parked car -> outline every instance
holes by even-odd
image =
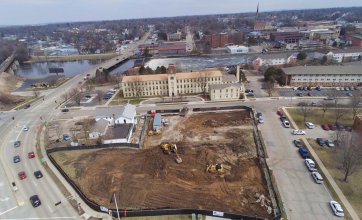
[[[278,110],[277,113],[277,115],[282,116],[284,116],[283,112],[280,110]]]
[[[23,129],[23,131],[28,131],[30,129],[26,126],[24,126]]]
[[[329,127],[328,124],[323,124],[322,127],[323,130],[328,131],[331,129]]]
[[[306,135],[306,132],[302,130],[298,130],[296,129],[292,131],[292,134],[295,135]]]
[[[32,105],[28,104],[26,105],[25,105],[24,109],[26,109],[30,108],[30,106]]]
[[[307,167],[310,172],[314,172],[317,171],[315,163],[312,159],[307,158],[306,160],[305,158],[305,163]]]
[[[263,116],[261,112],[257,112],[256,115],[257,119],[258,118]]]
[[[305,124],[308,129],[311,129],[315,128],[314,124],[310,122],[306,122]]]
[[[25,172],[23,171],[22,171],[18,173],[18,176],[20,180],[22,180],[26,178],[27,177]]]
[[[329,147],[335,147],[333,140],[329,140],[331,139],[327,140],[326,139],[325,144]]]
[[[284,127],[286,128],[290,128],[290,124],[288,120],[284,120],[283,123]]]
[[[20,147],[21,143],[20,141],[15,141],[14,143],[14,147]]]
[[[16,163],[20,162],[20,157],[21,156],[17,155],[13,157],[13,162]]]
[[[351,97],[353,96],[353,94],[349,92],[345,94],[348,96]]]
[[[316,89],[317,91],[321,91],[321,87],[319,86],[317,86]]]
[[[12,189],[15,193],[18,189],[16,185],[15,182],[12,182]]]
[[[34,176],[38,179],[43,177],[43,175],[39,169],[38,171],[36,171],[34,172]]]
[[[298,151],[300,155],[301,155],[303,159],[309,158],[309,153],[307,149],[303,147],[300,147]]]
[[[326,146],[326,140],[322,138],[317,138],[316,141],[319,145],[319,146],[323,147]]]
[[[330,201],[330,206],[334,214],[339,217],[344,217],[344,212],[341,206],[338,202],[334,201]]]
[[[346,131],[351,132],[352,131],[352,127],[350,126],[346,126],[344,127]]]
[[[287,118],[287,117],[283,115],[281,117],[280,115],[280,120],[283,122],[288,119]]]
[[[34,195],[30,197],[30,201],[32,205],[34,208],[40,206],[41,205],[41,201],[38,196],[39,195]]]
[[[319,172],[315,171],[316,172],[312,172],[311,174],[315,182],[319,184],[323,183],[323,178],[320,174]]]
[[[69,112],[69,109],[65,108],[60,111],[62,112]]]
[[[35,153],[32,151],[28,153],[28,158],[30,159],[35,157]]]
[[[313,96],[314,95],[310,92],[309,91],[307,95],[309,96]]]
[[[304,147],[304,145],[302,141],[298,139],[299,140],[294,140],[293,142],[295,146],[299,148]]]
[[[338,130],[345,130],[345,126],[339,123],[336,123],[336,126]]]
[[[328,124],[329,129],[333,131],[335,131],[337,129],[336,125],[332,124]]]
[[[264,123],[264,121],[262,117],[259,117],[258,120],[259,125],[260,124]]]
[[[68,135],[70,134],[63,134],[63,140],[67,141],[71,140],[70,136]]]

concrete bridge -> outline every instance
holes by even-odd
[[[15,75],[17,68],[18,70],[19,62],[15,59],[15,55],[13,54],[7,58],[4,62],[0,64],[0,73],[5,72]]]

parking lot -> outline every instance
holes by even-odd
[[[349,93],[353,95],[356,94],[361,94],[361,90],[359,89],[351,91],[340,90],[336,90],[336,88],[323,88],[319,91],[314,88],[311,90],[302,91],[300,90],[294,90],[294,88],[279,88],[278,91],[280,96],[287,97],[292,97],[296,96],[305,97],[311,96],[324,97],[341,97],[352,96],[347,94]],[[299,92],[302,95],[298,95]]]

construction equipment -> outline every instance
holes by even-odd
[[[171,152],[175,153],[177,152],[177,148],[176,144],[164,143],[162,143],[161,146],[161,148],[165,154],[171,154]]]
[[[185,107],[182,108],[180,112],[180,116],[184,116],[182,117],[186,116],[187,112],[188,114],[189,108],[185,106]]]
[[[158,130],[154,131],[155,130],[150,130],[147,132],[148,136],[159,135],[162,133]]]
[[[161,148],[165,154],[168,154],[175,153],[175,160],[177,164],[182,163],[182,160],[177,151],[177,145],[175,144],[165,143],[160,144]]]
[[[224,172],[224,168],[222,164],[220,163],[216,163],[218,164],[214,164],[208,165],[206,171],[209,172],[213,173],[216,172],[220,172],[218,173]]]

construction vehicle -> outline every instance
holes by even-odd
[[[182,160],[177,151],[177,145],[175,144],[165,143],[163,143],[160,145],[162,150],[163,150],[164,154],[168,154],[175,153],[176,157],[175,155],[175,162],[179,164],[180,163],[182,163]]]
[[[189,108],[185,106],[185,107],[182,108],[180,112],[180,116],[186,116],[187,112],[188,114]]]
[[[208,165],[206,171],[211,173],[218,172],[220,173],[224,171],[224,168],[222,164],[220,163],[216,163],[218,164],[214,164]]]
[[[147,135],[148,133],[148,136],[159,135],[162,133],[158,130],[154,131],[156,130],[148,130]]]
[[[175,153],[177,152],[177,148],[176,144],[164,143],[162,143],[161,146],[161,148],[165,154],[171,154],[171,152]]]

